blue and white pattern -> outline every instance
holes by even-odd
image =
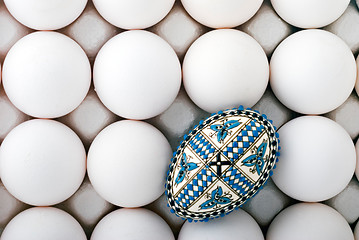
[[[249,167],[254,167],[250,170],[253,174],[256,171],[258,175],[262,172],[264,165],[264,155],[266,151],[267,145],[267,144],[268,143],[264,142],[257,148],[256,146],[255,149],[256,149],[254,154],[249,156],[250,157],[245,158],[242,162],[243,165]]]
[[[202,158],[205,160],[211,158],[214,154],[215,150],[214,146],[199,133],[189,142],[189,144],[194,151]]]
[[[233,166],[227,170],[223,176],[223,180],[233,189],[237,191],[243,195],[247,194],[250,189],[253,188],[253,183],[252,183],[235,167]]]
[[[208,187],[216,178],[215,174],[208,169],[204,168],[205,169],[201,169],[198,173],[186,186],[179,194],[177,200],[176,198],[176,202],[184,207],[186,207],[193,202],[195,198],[199,197],[199,196],[202,192],[208,188]]]
[[[238,159],[240,154],[243,154],[254,142],[256,138],[258,138],[265,128],[255,120],[252,120],[249,125],[246,126],[231,143],[229,143],[225,149],[224,148],[223,154],[233,161]]]
[[[227,136],[229,130],[234,128],[240,125],[240,122],[235,120],[231,120],[221,124],[213,124],[209,127],[216,132],[217,137],[217,141],[220,143],[222,143]]]
[[[224,196],[222,188],[223,187],[217,186],[217,188],[211,192],[210,197],[210,199],[203,203],[198,207],[201,209],[208,209],[215,208],[221,205],[225,205],[231,203],[232,199],[231,200],[231,195],[227,193]]]
[[[178,173],[176,178],[175,183],[177,185],[183,181],[190,171],[192,171],[198,168],[198,164],[189,162],[187,160],[187,156],[184,152],[182,158],[180,162],[180,167],[181,167]]]
[[[203,221],[225,215],[237,208],[256,193],[264,184],[271,174],[277,159],[279,144],[278,136],[274,127],[267,117],[249,109],[239,108],[220,112],[203,121],[187,136],[175,153],[167,176],[166,187],[166,193],[169,205],[175,214],[191,221]]]

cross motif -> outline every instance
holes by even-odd
[[[216,157],[215,160],[216,161],[212,161],[208,164],[211,166],[216,166],[217,171],[217,175],[220,176],[222,175],[222,166],[226,166],[227,164],[227,166],[232,165],[232,162],[225,159],[223,161],[221,157],[221,152],[219,152]]]

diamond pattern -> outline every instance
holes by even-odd
[[[194,201],[193,200],[199,196],[215,179],[217,177],[208,169],[204,168],[196,175],[190,183],[188,183],[186,187],[181,191],[176,200],[176,202],[180,205],[185,208],[190,204]]]
[[[223,154],[228,157],[231,161],[237,160],[239,157],[239,155],[243,154],[246,149],[250,147],[250,146],[255,140],[262,132],[264,129],[264,127],[254,119],[244,128],[232,142],[227,145],[223,151]]]
[[[223,174],[222,179],[234,189],[238,191],[243,195],[247,193],[249,189],[253,188],[253,185],[245,176],[240,173],[238,169],[232,166]]]
[[[196,135],[189,143],[193,150],[201,157],[206,160],[210,158],[214,155],[215,149],[200,133]]]

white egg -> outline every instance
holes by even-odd
[[[149,27],[157,23],[165,17],[169,12],[173,6],[175,0],[115,0],[117,1],[109,0],[93,0],[94,5],[99,12],[107,21],[116,26],[120,28],[127,29],[144,29]]]
[[[354,145],[348,133],[337,123],[327,118],[318,116],[304,116],[292,120],[281,127],[278,132],[280,136],[281,154],[272,178],[279,189],[289,196],[298,200],[304,201],[315,202],[326,200],[338,194],[346,187],[353,176],[356,164],[356,158]]]
[[[149,210],[140,208],[134,209],[128,209],[124,208],[112,212],[104,217],[98,224],[95,228],[91,237],[91,240],[104,240],[131,239],[136,240],[134,239],[165,240],[175,240],[174,236],[170,228],[167,224],[163,219],[153,212]]]
[[[273,91],[278,99],[287,107],[297,112],[305,114],[322,114],[333,110],[341,105],[350,95],[354,87],[356,79],[356,66],[355,59],[351,51],[344,41],[332,33],[322,30],[311,29],[298,32],[288,37],[277,47],[272,56],[270,64],[271,70],[270,83]]]
[[[9,11],[19,22],[28,27],[38,30],[55,30],[64,27],[69,24],[73,22],[82,12],[87,4],[87,0],[25,0],[27,1],[19,0],[4,0],[4,2]]]
[[[242,105],[246,107],[252,107],[263,95],[268,84],[269,72],[268,60],[264,51],[258,43],[250,36],[240,31],[231,29],[221,29],[212,31],[203,35],[194,42],[187,52],[183,64],[183,80],[186,91],[195,104],[207,112],[213,112]]]
[[[356,165],[355,174],[358,180],[359,178],[359,138],[356,142],[355,146],[356,154]]]
[[[290,24],[300,28],[318,28],[323,27],[333,22],[341,16],[344,12],[349,4],[350,0],[290,0],[292,1],[284,0],[270,0],[273,6],[278,15]]]
[[[359,226],[358,221],[354,229],[354,234],[355,240],[359,240]]]
[[[317,203],[300,203],[291,206],[282,211],[273,221],[270,226],[267,233],[266,238],[268,240],[313,240],[354,240],[352,231],[349,225],[343,217],[336,211],[332,208],[323,204]]]
[[[264,240],[263,234],[259,226],[253,218],[247,213],[243,209],[238,209],[229,215],[222,218],[211,220],[208,222],[199,222],[195,223],[185,222],[181,229],[180,234],[179,232],[178,240],[219,240],[217,239],[226,240],[241,239],[260,240]]]
[[[53,205],[63,201],[70,197],[79,187],[83,180],[86,170],[86,155],[84,147],[77,135],[69,128],[58,122],[51,120],[36,119],[25,122],[17,126],[7,135],[2,144],[0,150],[0,173],[3,184],[12,195],[22,201],[30,205],[43,206]]]
[[[4,230],[1,237],[2,240],[50,240],[48,239],[57,240],[62,240],[66,239],[70,240],[87,240],[86,236],[80,225],[72,216],[65,212],[56,208],[50,207],[34,207],[20,213],[11,220]]]
[[[165,111],[171,104],[177,96],[181,83],[181,67],[176,54],[169,44],[155,34],[141,30],[133,30],[124,32],[115,36],[106,43],[97,55],[94,66],[94,81],[95,89],[99,97],[106,107],[116,114],[123,117],[133,119],[144,119],[153,117]]]
[[[202,24],[212,28],[230,28],[235,27],[245,22],[251,18],[258,10],[262,4],[263,0],[223,0],[219,1],[197,0],[196,1],[190,0],[181,0],[184,7],[189,14],[196,20]]]
[[[357,79],[355,85],[355,89],[358,96],[359,96],[359,74],[357,74]],[[356,60],[357,68],[358,70],[359,68],[359,55]]]
[[[84,99],[89,89],[91,82],[91,69],[89,61],[85,53],[76,42],[62,34],[54,32],[36,32],[26,36],[18,41],[10,50],[5,59],[3,66],[3,85],[6,93],[13,104],[23,112],[34,117],[43,118],[53,118],[62,116],[74,110]]]
[[[136,207],[143,206],[152,202],[158,198],[164,191],[165,176],[171,157],[171,149],[167,140],[159,130],[147,123],[139,121],[129,120],[124,120],[113,123],[100,132],[95,139],[90,147],[88,155],[87,168],[90,181],[97,192],[106,200],[115,205],[123,207]]]

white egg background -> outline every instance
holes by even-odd
[[[359,0],[297,0],[293,1],[279,0],[226,0],[219,1],[169,0],[87,0],[30,0],[0,0],[0,125],[0,239],[127,239],[172,240],[210,239],[327,240],[359,240],[359,164],[359,96],[358,66],[359,40]],[[255,109],[271,118],[283,136],[281,155],[273,176],[261,191],[239,209],[228,216],[207,222],[190,223],[171,214],[164,195],[165,175],[171,156],[184,135],[201,120],[209,116],[211,112],[241,105]],[[55,48],[48,45],[46,38],[38,38],[36,45],[19,40],[26,36],[52,35],[47,31],[52,31],[79,47],[66,47],[58,42]],[[40,125],[44,121],[57,121],[58,129],[67,129],[57,138]],[[90,72],[81,73],[81,66],[85,68],[88,63],[91,67],[91,87],[86,81]],[[25,131],[19,125],[28,127],[35,117],[41,117],[36,127]],[[67,156],[80,162],[76,172]],[[86,174],[84,155],[70,153],[85,151],[88,157]],[[27,80],[25,87],[21,86],[23,79]],[[33,34],[44,29],[47,33]]]

